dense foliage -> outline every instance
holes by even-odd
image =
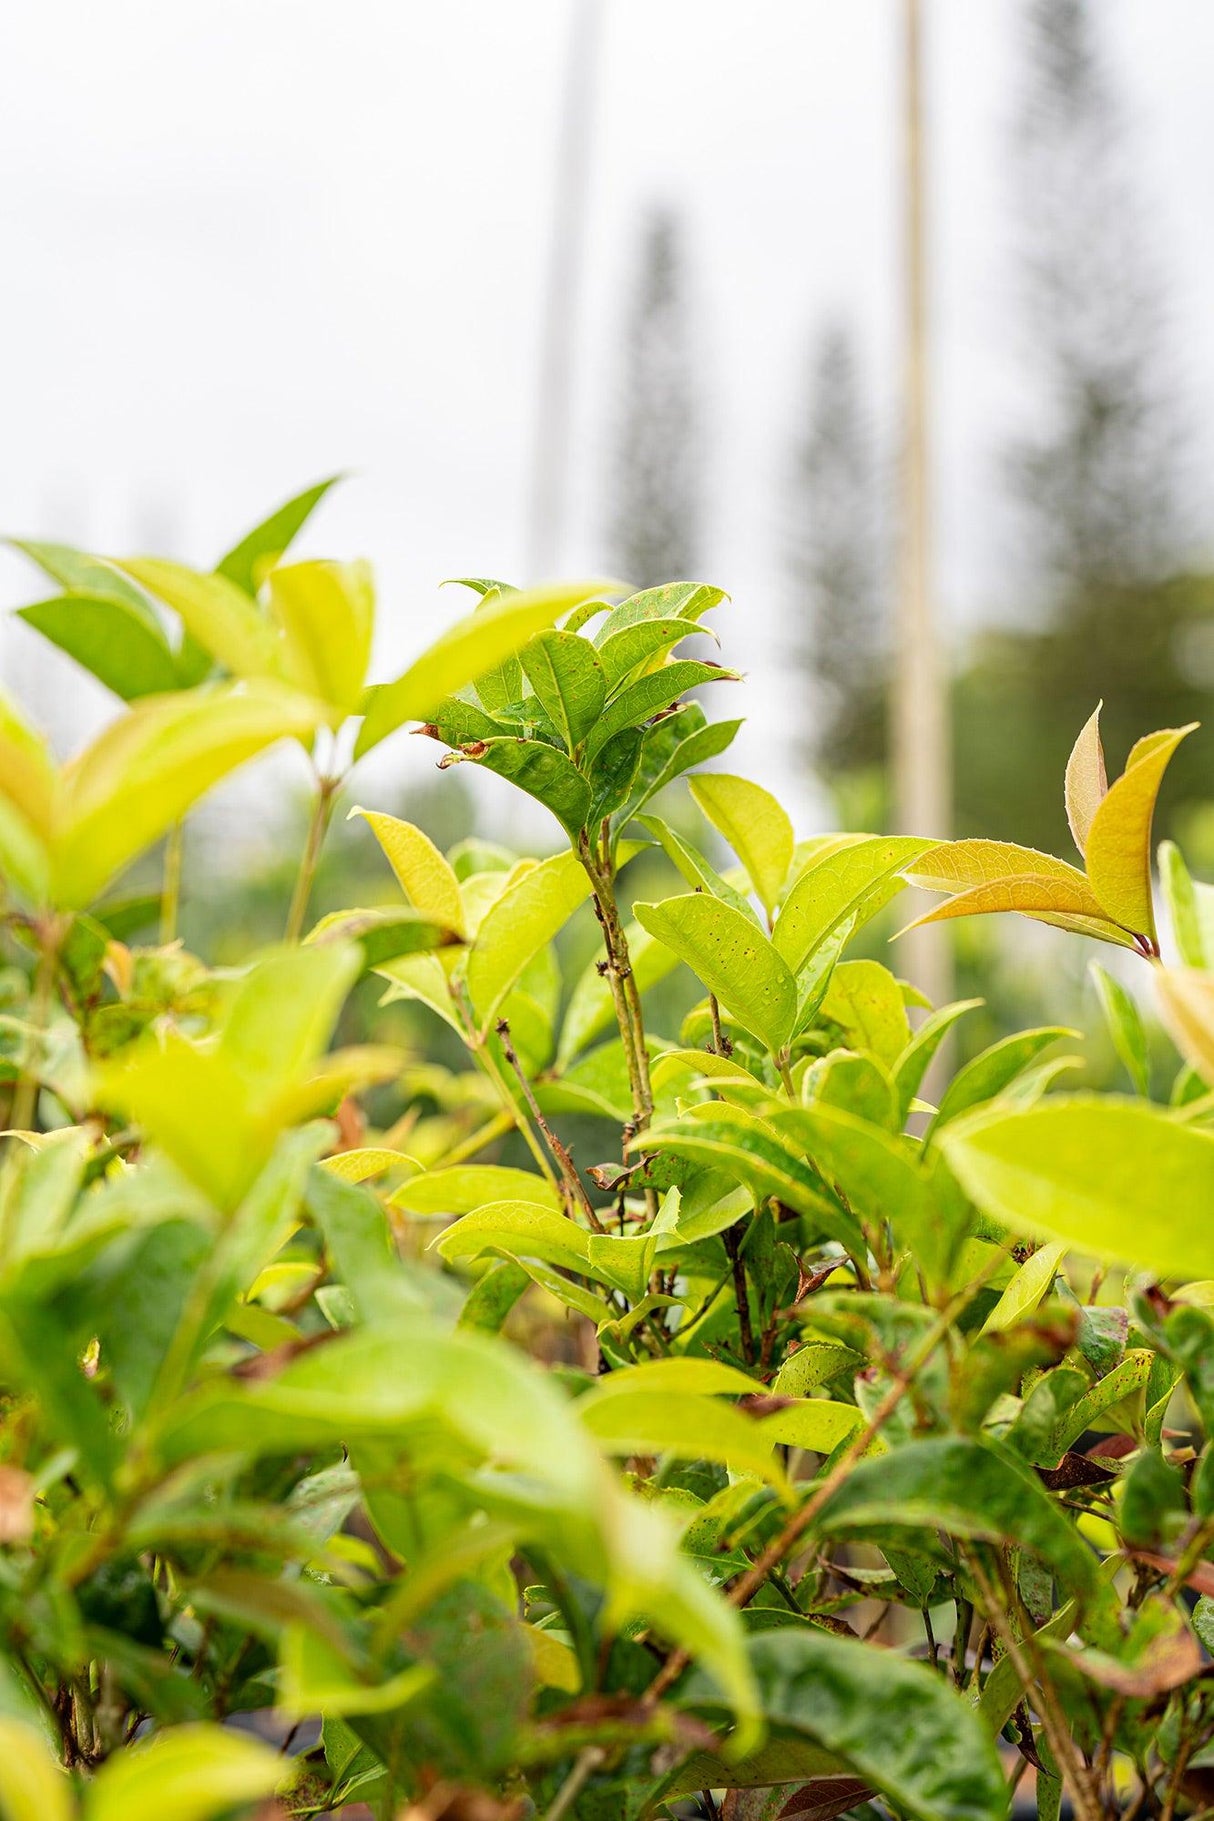
[[[62,767],[13,704],[0,710],[0,856],[13,954],[1,1035],[12,1129],[0,1179],[0,1814],[10,1821],[351,1812],[467,1821],[681,1814],[994,1820],[1032,1790],[1039,1815],[1191,1814],[1214,1799],[1214,1695],[1205,1667],[1214,1629],[1214,1228],[1214,899],[1170,848],[1161,859],[1178,965],[1160,963],[1148,857],[1154,794],[1183,729],[1142,739],[1110,789],[1094,716],[1067,770],[1067,807],[1085,867],[998,842],[833,836],[803,842],[761,785],[712,769],[738,725],[706,714],[734,673],[681,651],[724,596],[681,582],[611,602],[587,583],[526,593],[475,580],[480,602],[395,682],[367,691],[375,596],[366,566],[283,560],[320,488],[252,532],[212,573],[26,545],[58,591],[24,616],[125,701],[106,733]],[[846,950],[909,881],[950,894],[929,916],[1012,910],[1115,945],[1159,1002],[1184,1058],[1166,1103],[1152,1100],[1145,1027],[1122,973],[1096,975],[1133,1095],[1072,1094],[1057,1086],[1073,1031],[1020,1031],[948,1075],[949,1031],[972,1006],[930,1007],[886,966]],[[284,944],[217,971],[175,941],[182,815],[218,778],[278,738],[301,740],[316,765],[315,809]],[[357,757],[407,723],[443,744],[443,763],[493,770],[552,811],[563,845],[541,860],[472,839],[445,855],[412,823],[362,808],[396,896],[308,923],[310,891],[327,826]],[[386,1045],[330,1048],[344,1001],[366,973],[457,1046],[461,1067],[426,1066]],[[683,964],[705,995],[676,1032],[650,1028],[651,990]],[[165,888],[152,903],[113,897],[112,881],[164,836]],[[562,982],[553,944],[589,905],[602,939],[588,968]],[[679,888],[630,905],[625,871],[641,851],[668,856]]]

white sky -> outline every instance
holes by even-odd
[[[525,497],[567,0],[41,0],[5,7],[0,25],[0,400],[0,529],[118,551],[158,544],[207,564],[260,512],[334,468],[355,475],[319,515],[309,551],[373,557],[380,579],[385,675],[458,609],[435,585],[453,572],[521,576]],[[892,421],[896,367],[897,20],[896,0],[606,0],[569,526],[561,568],[601,569],[604,455],[620,316],[628,302],[638,221],[653,200],[684,209],[693,260],[711,495],[704,574],[735,594],[719,619],[727,658],[744,644],[752,678],[738,768],[780,778],[772,725],[802,711],[781,654],[781,496],[813,332],[834,313],[857,323],[882,421]],[[953,626],[1007,600],[993,460],[1020,405],[1006,145],[1018,74],[1013,0],[928,0],[939,596]],[[1099,0],[1168,271],[1197,428],[1214,415],[1214,334],[1211,330],[1214,10],[1207,0]],[[0,554],[0,606],[35,597],[25,566]],[[61,733],[82,719],[80,694],[58,686],[43,709]],[[29,634],[16,627],[3,645],[10,682],[30,674]],[[422,764],[417,742],[395,742],[392,768]]]

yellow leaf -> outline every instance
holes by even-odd
[[[1084,884],[1084,875],[1079,869],[1060,859],[1016,844],[976,838],[938,844],[905,868],[905,876],[922,888],[951,892],[1013,878],[1055,878]],[[1105,915],[1097,905],[1096,915]]]
[[[946,919],[975,914],[1015,912],[1123,946],[1135,947],[1132,936],[1108,919],[1081,874],[1067,868],[1072,877],[1059,874],[997,878],[958,893],[907,925],[906,929]]]
[[[355,806],[349,813],[349,819],[359,815],[369,824],[406,896],[415,907],[438,923],[462,936],[468,933],[458,879],[448,862],[426,835],[413,824],[389,815]]]
[[[1157,993],[1163,1022],[1180,1052],[1207,1082],[1214,1084],[1214,973],[1190,969],[1160,969],[1156,970]]]
[[[48,1747],[33,1726],[4,1715],[0,1720],[0,1814],[4,1821],[70,1821],[76,1811],[69,1780],[57,1765]]]
[[[271,610],[283,630],[285,641],[283,663],[290,681],[303,692],[332,706],[331,725],[336,726],[359,707],[370,659],[375,607],[374,586],[370,566],[365,562],[308,561],[274,568],[267,579]]]
[[[1155,943],[1155,927],[1151,890],[1150,855],[1152,819],[1156,800],[1165,770],[1177,746],[1198,725],[1194,723],[1178,729],[1163,730],[1137,742],[1124,773],[1109,790],[1094,814],[1086,844],[1087,876],[1106,916]]]
[[[103,1766],[89,1788],[84,1807],[85,1821],[160,1821],[171,1815],[175,1821],[203,1821],[266,1797],[293,1779],[296,1766],[261,1741],[214,1725],[200,1723],[179,1726],[157,1733],[150,1741],[119,1751]]]
[[[1093,818],[1108,789],[1105,761],[1099,730],[1100,703],[1077,737],[1066,768],[1064,794],[1067,818],[1077,849],[1083,855]]]

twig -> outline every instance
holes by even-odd
[[[570,1772],[547,1811],[545,1821],[558,1821],[569,1812],[585,1784],[593,1773],[605,1759],[606,1753],[602,1747],[592,1745],[584,1748],[579,1754]]]
[[[317,782],[306,842],[290,905],[284,938],[287,943],[297,943],[301,936],[324,840],[332,817],[336,797],[342,779],[331,776],[319,776]]]
[[[748,1569],[729,1585],[727,1596],[731,1604],[742,1608],[752,1599],[778,1564],[795,1546],[897,1408],[915,1378],[963,1308],[980,1291],[993,1268],[993,1264],[950,1300],[901,1372],[897,1374],[866,1425],[857,1434],[805,1504],[799,1508]],[[645,1700],[655,1702],[677,1679],[690,1660],[688,1653],[679,1649],[673,1653],[646,1692]]]
[[[515,1072],[532,1116],[556,1163],[571,1203],[579,1205],[596,1231],[605,1234],[607,1230],[593,1206],[569,1152],[545,1120],[526,1074],[512,1044],[508,1019],[501,1018],[495,1028],[507,1061]]]

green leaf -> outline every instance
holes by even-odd
[[[266,572],[278,563],[322,499],[343,476],[334,475],[296,495],[255,527],[230,550],[216,566],[217,572],[251,595],[255,594]]]
[[[652,834],[687,883],[697,891],[704,889],[757,925],[758,920],[746,898],[716,872],[695,847],[657,816],[643,814],[637,818],[645,829]]]
[[[82,907],[95,899],[110,880],[181,817],[194,801],[237,766],[283,737],[310,735],[321,715],[319,705],[269,680],[202,688],[142,702],[109,726],[86,750],[64,768],[62,814],[54,845],[53,901],[60,907]]]
[[[794,881],[773,929],[773,942],[794,973],[799,972],[816,948],[847,918],[855,916],[858,928],[866,919],[867,907],[879,908],[880,887],[933,847],[931,842],[905,837],[874,837],[857,841],[815,859]]]
[[[1013,1454],[982,1441],[945,1437],[912,1442],[859,1462],[819,1513],[814,1526],[825,1535],[859,1535],[911,1529],[944,1531],[951,1536],[1020,1546],[1046,1561],[1081,1602],[1096,1608],[1107,1596],[1095,1556],[1028,1467]]]
[[[292,1768],[275,1750],[261,1741],[219,1726],[202,1723],[170,1729],[114,1755],[94,1776],[85,1799],[82,1821],[162,1821],[170,1814],[174,1821],[210,1821],[240,1805],[267,1798],[291,1779]]]
[[[596,642],[603,644],[622,628],[671,619],[681,619],[691,628],[703,615],[728,598],[723,590],[706,584],[687,582],[675,582],[646,589],[630,596],[613,609],[599,631]]]
[[[405,956],[430,952],[458,943],[460,939],[453,930],[444,928],[411,908],[387,906],[334,912],[321,919],[308,934],[306,943],[351,942],[357,944],[362,954],[364,970],[375,970],[387,963]]]
[[[162,631],[150,621],[151,615],[112,595],[79,591],[18,609],[19,616],[121,698],[129,702],[146,695],[170,692],[181,685],[174,656]]]
[[[555,938],[573,912],[588,898],[591,888],[590,879],[575,853],[567,852],[553,856],[522,873],[493,904],[482,921],[468,958],[466,977],[468,993],[482,1031],[487,1031],[493,1016],[530,961]]]
[[[835,967],[819,1009],[820,1019],[840,1026],[850,1047],[873,1054],[887,1069],[893,1070],[911,1035],[902,989],[890,971],[871,959],[841,963]]]
[[[690,690],[711,681],[740,681],[738,674],[713,663],[691,660],[675,660],[640,678],[617,695],[600,717],[586,743],[587,755],[592,757],[613,737],[627,727],[639,725],[669,707]]]
[[[677,777],[721,754],[731,744],[742,724],[741,719],[704,724],[701,709],[694,702],[668,718],[651,723],[645,728],[645,742],[639,774],[640,783],[631,800],[630,809],[634,814]],[[684,733],[680,731],[686,722],[693,719],[699,721],[694,730]]]
[[[1039,1029],[1016,1033],[999,1041],[959,1070],[942,1097],[933,1131],[969,1109],[994,1098],[1031,1065],[1045,1049],[1064,1037],[1078,1038],[1081,1033],[1066,1027],[1043,1027]]]
[[[745,868],[755,892],[770,915],[774,910],[792,863],[795,838],[791,822],[783,808],[769,792],[745,779],[724,773],[706,773],[690,781],[689,789],[701,811],[731,846]]]
[[[540,802],[554,815],[574,843],[588,822],[591,808],[590,785],[565,754],[539,740],[496,737],[464,748],[460,756],[497,773]]]
[[[360,757],[408,720],[429,721],[444,700],[521,650],[536,633],[550,626],[580,602],[595,594],[603,585],[590,580],[504,594],[497,602],[461,619],[434,643],[395,681],[372,691],[354,755]]]
[[[905,1123],[913,1100],[918,1093],[926,1073],[942,1042],[954,1024],[967,1012],[981,1006],[984,1002],[979,998],[945,1005],[926,1019],[897,1058],[894,1068],[894,1080],[898,1099],[899,1127]]]
[[[817,1172],[804,1159],[803,1151],[775,1120],[763,1120],[739,1107],[712,1100],[689,1109],[678,1121],[660,1121],[631,1143],[630,1151],[663,1151],[725,1173],[751,1190],[757,1203],[773,1197],[805,1215],[856,1255],[863,1256],[866,1248],[858,1223],[827,1191]]]
[[[1008,1811],[1008,1790],[994,1742],[969,1704],[939,1676],[889,1650],[840,1637],[810,1626],[763,1631],[749,1640],[749,1653],[764,1717],[777,1734],[808,1739],[841,1758],[891,1801],[897,1811],[924,1821],[999,1821]],[[680,1703],[709,1711],[717,1705],[697,1673],[679,1691]]]
[[[615,814],[628,799],[638,771],[644,742],[644,731],[639,728],[628,728],[619,733],[601,749],[592,762],[590,771],[591,802],[586,825],[593,831],[609,816]]]
[[[946,1128],[938,1142],[966,1191],[983,1211],[1013,1229],[1062,1241],[1094,1257],[1113,1259],[1184,1279],[1214,1275],[1214,1234],[1207,1215],[1214,1189],[1214,1135],[1177,1122],[1149,1105],[1112,1096],[1055,1096],[1024,1110],[991,1109]]]
[[[220,1208],[233,1208],[268,1159],[281,1128],[312,1112],[304,1090],[359,967],[358,951],[351,946],[319,946],[287,949],[264,958],[237,984],[217,1043],[196,1044],[172,1029],[160,1040],[151,1033],[118,1061],[97,1072],[100,1103],[124,1110]]]
[[[1137,1005],[1124,986],[1095,961],[1089,964],[1089,974],[1096,988],[1115,1051],[1126,1070],[1136,1091],[1145,1098],[1149,1096],[1149,1054],[1146,1034]]]
[[[597,652],[609,690],[614,690],[627,680],[641,665],[651,669],[659,659],[664,659],[681,640],[700,630],[683,618],[670,617],[653,620],[643,620],[612,628],[606,622],[596,639]]]
[[[929,1208],[926,1182],[902,1140],[840,1108],[816,1104],[810,1107],[780,1109],[768,1122],[782,1136],[800,1145],[822,1178],[841,1190],[850,1210],[874,1223],[888,1218],[903,1243],[927,1223]]]
[[[1161,883],[1170,914],[1172,934],[1181,961],[1186,967],[1206,969],[1214,965],[1214,887],[1193,880],[1178,847],[1170,841],[1160,843],[1157,856]]]
[[[570,753],[581,746],[602,712],[607,692],[607,681],[600,660],[589,641],[572,633],[551,630],[540,633],[521,650],[519,662],[546,713],[560,732]]]
[[[1123,926],[1153,940],[1155,927],[1151,890],[1151,829],[1156,798],[1170,759],[1183,739],[1197,726],[1193,723],[1181,728],[1164,730],[1139,741],[1131,753],[1124,773],[1109,789],[1095,812],[1084,848],[1090,884],[1106,915]]]
[[[702,894],[690,894],[655,903],[637,903],[633,909],[639,922],[691,967],[707,988],[742,1025],[776,1054],[785,1048],[794,1030],[797,1010],[796,982],[785,961],[760,930],[737,910]]]

